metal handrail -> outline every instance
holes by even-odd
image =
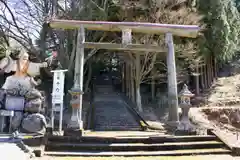
[[[135,105],[127,98],[129,97],[126,97],[122,92],[121,96],[123,99],[124,100],[125,100],[129,103],[127,103],[124,101],[124,103],[126,103],[127,108],[132,112],[136,119],[137,117],[140,121],[139,122],[142,128],[145,129],[146,126],[148,129],[155,130],[162,130],[162,128],[156,127],[148,124],[144,119],[138,112],[134,107],[131,106]]]
[[[127,107],[127,109],[129,109],[131,113],[132,113],[139,123],[141,127],[143,127],[144,130],[145,126],[149,127],[150,126],[142,117],[137,111],[136,109],[132,107],[127,103],[126,103],[124,99],[126,99],[126,96],[122,94],[121,93],[121,97],[122,97],[124,102]],[[130,101],[128,100],[127,100],[128,102]]]
[[[13,143],[21,142],[22,140],[31,139],[40,138],[45,136],[41,134],[31,134],[21,135],[21,134],[19,135],[18,133],[14,133],[12,134],[3,134],[1,135],[0,133],[0,142],[4,142]]]
[[[94,98],[94,94],[93,94],[95,90],[95,87],[92,83],[91,86],[91,94],[90,92],[91,97],[90,102],[90,106],[88,110],[88,116],[87,114],[88,117],[87,122],[88,120],[87,124],[87,128],[89,129],[93,129],[94,118],[93,120],[94,116],[94,110],[93,103],[92,103]]]

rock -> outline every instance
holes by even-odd
[[[229,118],[232,125],[237,128],[240,128],[240,115],[239,110],[234,110],[236,111],[232,111],[229,117],[231,118]]]
[[[238,111],[234,111],[232,112],[231,112],[229,116],[230,118],[231,123],[235,123],[240,122],[240,115]]]
[[[208,119],[211,120],[216,120],[219,116],[220,115],[219,111],[215,110],[210,110],[209,114],[208,112],[207,114],[206,112],[204,113],[208,115]]]
[[[227,115],[228,116],[231,114],[232,110],[230,109],[223,109],[223,113]]]
[[[232,122],[232,126],[238,128],[240,128],[240,121],[235,121],[237,122]]]
[[[221,116],[220,114],[219,122],[223,123],[224,124],[228,124],[230,121],[228,117],[224,114],[222,114]]]

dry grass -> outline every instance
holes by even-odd
[[[213,87],[210,94],[208,98],[208,102],[211,104],[223,106],[226,105],[231,105],[238,104],[240,101],[240,74],[232,76],[219,78],[218,79]]]

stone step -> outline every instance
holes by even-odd
[[[101,131],[105,130],[110,131],[134,131],[139,130],[139,127],[133,126],[134,127],[128,126],[122,126],[124,127],[118,126],[110,126],[112,127],[106,126],[103,126],[99,127],[95,127],[95,131]]]
[[[113,87],[110,85],[98,85],[96,86],[95,87],[95,91],[97,94],[100,93],[113,93],[114,91]]]
[[[54,142],[58,143],[57,142],[61,143],[65,142],[72,143],[108,143],[106,144],[113,143],[143,143],[145,144],[171,142],[190,142],[209,141],[218,141],[218,139],[216,136],[210,135],[203,135],[183,136],[175,136],[162,134],[158,133],[160,135],[145,135],[147,136],[136,135],[136,137],[132,136],[130,137],[126,136],[108,137],[87,136],[81,137],[61,136],[50,136],[47,141]],[[105,132],[106,134],[109,132]]]
[[[48,142],[46,146],[46,154],[56,156],[64,155],[73,156],[169,156],[201,154],[229,154],[231,151],[225,148],[225,144],[220,141],[216,136],[212,135],[203,135],[181,136],[166,135],[162,134],[156,135],[148,135],[141,133],[136,137],[121,136],[119,137],[102,137],[90,136],[90,135],[82,137],[71,137],[53,136],[49,137]]]
[[[176,142],[156,143],[152,144],[136,143],[115,143],[111,144],[103,143],[86,143],[88,144],[82,143],[55,143],[57,142],[52,143],[50,142],[47,146],[46,150],[49,151],[65,151],[69,150],[73,152],[82,151],[156,151],[160,150],[162,151],[173,150],[194,149],[201,149],[220,148],[225,147],[223,143],[219,141],[201,141],[197,142]]]
[[[72,152],[68,151],[62,152],[53,152],[55,151],[48,152],[50,151],[45,152],[46,155],[55,156],[173,156],[192,155],[200,155],[219,154],[230,154],[231,152],[230,150],[223,148],[218,148],[214,149],[214,148],[212,149],[197,149],[181,150],[157,151],[136,151],[128,152],[130,151],[123,152],[107,151],[96,151],[78,152]]]
[[[121,130],[141,130],[141,126],[129,111],[123,103],[121,103],[121,98],[118,96],[114,96],[115,100],[113,101],[106,99],[103,101],[98,101],[93,103],[94,111],[94,130],[100,131]],[[111,99],[111,97],[108,98]]]

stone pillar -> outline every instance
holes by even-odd
[[[123,45],[127,45],[132,43],[132,33],[131,29],[126,29],[122,30],[122,43]]]
[[[169,112],[168,123],[170,126],[177,127],[178,123],[179,123],[178,106],[178,102],[177,83],[176,67],[175,60],[175,55],[174,48],[173,37],[171,33],[166,33],[166,42],[168,50],[167,59],[167,63],[168,89],[168,98]]]
[[[182,110],[182,114],[181,118],[180,123],[178,126],[177,130],[185,133],[190,133],[194,131],[195,129],[194,124],[193,126],[189,119],[189,111],[191,107],[190,99],[195,95],[193,94],[188,90],[188,87],[185,83],[183,87],[183,88],[179,94],[180,100],[180,106]]]
[[[76,129],[83,130],[82,111],[82,105],[83,91],[83,87],[84,61],[84,48],[83,44],[85,41],[85,33],[84,28],[85,27],[81,26],[78,31],[77,44],[76,56],[75,63],[75,71],[74,84],[73,88],[69,92],[72,96],[72,113],[70,123],[69,121],[68,127],[72,129]]]
[[[132,93],[131,90],[131,71],[130,73],[131,67],[131,63],[130,65],[127,61],[126,63],[126,69],[125,67],[126,76],[126,94],[131,100],[132,95],[130,94]],[[123,45],[127,45],[132,43],[132,33],[131,29],[123,29],[122,32],[122,43]]]

